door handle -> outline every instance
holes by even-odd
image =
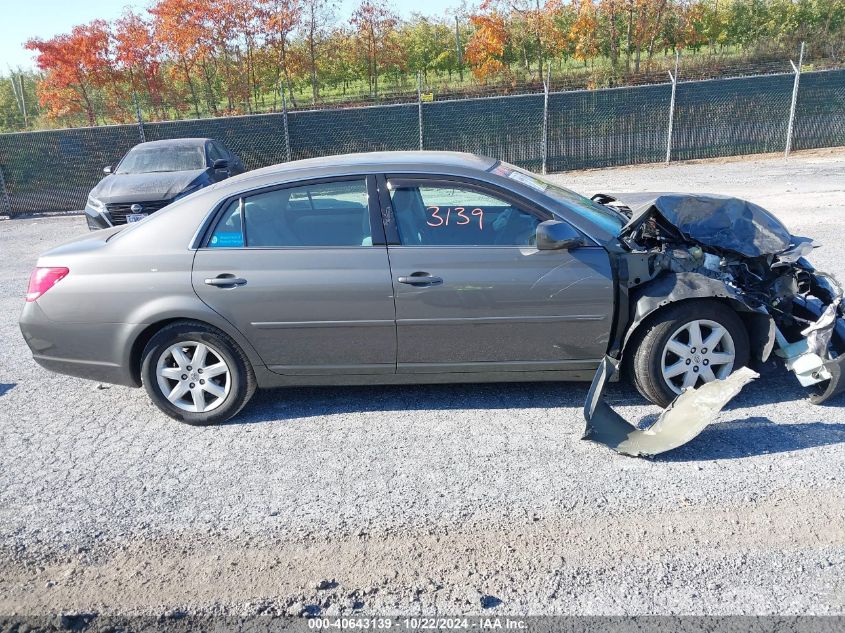
[[[421,287],[425,286],[438,285],[443,283],[443,279],[439,277],[433,276],[426,272],[420,272],[413,272],[410,276],[401,276],[396,280],[400,283]]]
[[[205,278],[204,283],[208,285],[223,288],[231,288],[246,285],[248,280],[242,278],[236,277],[232,274],[227,273],[219,275],[215,278]]]

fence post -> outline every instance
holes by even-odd
[[[795,75],[791,103],[784,157],[789,157],[792,147],[792,143],[794,128],[794,121],[796,112],[799,87],[805,45],[802,41],[800,50],[798,67],[791,59],[790,61]]]
[[[679,68],[679,59],[680,53],[676,51],[676,57],[674,73],[670,72],[668,73],[672,83],[669,116],[668,134],[666,156],[665,162],[668,164],[671,160],[671,155],[673,138],[674,116],[676,96],[676,90]]]
[[[23,73],[21,72],[18,77],[19,83],[19,90],[21,97],[21,104],[24,123],[25,128],[28,127],[28,119],[26,105],[26,96],[24,91],[23,80]],[[15,76],[12,74],[12,78]]]
[[[280,83],[283,112],[283,123],[285,147],[285,162],[290,162],[291,158],[288,119],[288,112],[285,87],[283,82]]]
[[[0,194],[3,194],[0,198],[0,210],[6,209],[4,210],[11,218],[12,214],[11,202],[2,168],[0,165]]]
[[[421,71],[417,71],[418,104],[418,117],[419,139],[419,150],[423,150],[424,143],[423,132],[423,113],[422,90],[422,75]]]
[[[542,159],[542,167],[541,171],[543,175],[547,175],[548,143],[548,130],[549,108],[549,97],[551,73],[551,64],[549,64],[547,72],[547,77],[543,79],[544,95],[543,117],[542,128],[541,153]]]
[[[144,129],[143,124],[143,119],[139,103],[134,89],[132,93],[133,102],[135,109],[139,133],[141,143],[146,142]]]

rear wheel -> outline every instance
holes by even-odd
[[[144,350],[141,373],[144,386],[152,401],[169,416],[191,425],[209,425],[225,421],[238,413],[253,395],[256,384],[251,365],[242,350],[224,333],[203,323],[186,321],[168,325],[152,337]]]
[[[629,375],[639,392],[649,400],[664,408],[686,389],[697,387],[714,380],[727,378],[733,371],[747,364],[749,357],[749,340],[744,324],[734,310],[718,301],[696,300],[675,304],[656,314],[654,318],[642,326],[629,345],[628,363]]]

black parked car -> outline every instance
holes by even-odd
[[[132,148],[115,167],[107,166],[103,170],[106,175],[89,194],[85,209],[89,229],[95,230],[138,221],[178,199],[216,182],[245,171],[242,160],[217,140],[205,138],[179,138],[141,143]]]

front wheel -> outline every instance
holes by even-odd
[[[744,324],[734,310],[719,301],[695,300],[673,305],[660,312],[638,332],[629,344],[629,376],[642,396],[664,408],[686,389],[694,388],[717,379],[724,379],[734,371],[747,364],[749,359],[749,340]]]
[[[256,384],[251,365],[242,350],[224,333],[203,323],[187,321],[168,325],[153,336],[144,350],[141,374],[144,386],[154,404],[168,416],[191,425],[211,425],[228,420],[239,412],[252,396]]]

